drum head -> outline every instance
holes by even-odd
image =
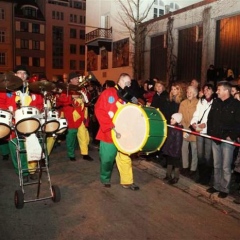
[[[55,119],[50,120],[48,119],[46,123],[42,122],[42,126],[41,128],[43,132],[48,133],[54,133],[59,129],[59,125],[60,125],[58,121]]]
[[[30,118],[26,119],[23,119],[17,122],[15,127],[18,133],[19,132],[21,134],[26,135],[31,134],[37,132],[40,126],[40,123],[38,119],[34,118]]]
[[[0,123],[0,139],[1,139],[9,135],[11,131],[11,130],[10,126],[9,126],[5,124]]]
[[[114,117],[113,122],[115,126],[115,130],[122,136],[119,138],[117,138],[116,133],[112,130],[112,136],[114,143],[118,149],[120,151],[127,154],[131,154],[140,151],[142,147],[146,142],[148,136],[149,128],[147,116],[140,106],[132,104],[119,108]]]
[[[113,141],[119,151],[129,155],[138,152],[143,152],[147,154],[154,152],[160,149],[164,142],[166,138],[167,134],[167,127],[166,120],[162,113],[158,109],[150,107],[142,107],[138,105],[132,104],[128,104],[119,108],[115,114],[113,120],[115,127],[115,132],[113,129],[111,133]]]

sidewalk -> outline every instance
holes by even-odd
[[[240,205],[233,203],[234,198],[230,194],[226,199],[218,198],[217,193],[213,194],[210,194],[205,190],[209,187],[198,184],[194,182],[194,181],[188,178],[181,175],[178,183],[170,186],[176,187],[185,192],[192,195],[197,198],[198,198],[202,201],[206,201],[211,204],[218,209],[222,204],[221,208],[224,214],[230,214],[235,217],[239,219],[240,219]],[[159,164],[152,161],[140,160],[142,159],[136,158],[133,162],[133,166],[137,167],[141,169],[158,178],[163,179],[166,175],[166,170]],[[166,185],[168,183],[162,182]]]

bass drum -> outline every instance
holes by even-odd
[[[9,135],[11,131],[12,123],[12,113],[8,111],[4,110],[1,110],[0,108],[0,139],[1,139]]]
[[[148,154],[160,150],[160,149],[164,143],[167,136],[167,125],[166,120],[163,114],[157,109],[150,107],[143,107],[138,105],[132,104],[128,104],[119,108],[116,113],[113,119],[113,122],[115,126],[115,130],[112,130],[111,134],[112,134],[113,141],[119,151],[128,155],[138,152],[142,152]]]

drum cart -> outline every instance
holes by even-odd
[[[42,151],[42,158],[37,162],[37,166],[30,170],[35,172],[38,176],[37,180],[33,180],[29,182],[24,182],[24,177],[25,173],[30,173],[28,168],[23,169],[20,156],[22,154],[26,154],[26,151],[24,147],[25,140],[25,136],[18,135],[17,131],[15,130],[17,137],[15,143],[12,139],[11,142],[16,146],[16,153],[18,165],[20,189],[15,191],[14,197],[15,207],[18,209],[22,209],[25,203],[40,201],[48,199],[52,199],[53,202],[59,202],[61,199],[61,195],[59,187],[56,185],[52,185],[48,165],[48,157],[46,145],[46,133],[39,133],[39,142],[41,143]],[[25,187],[31,185],[37,185],[36,197],[34,198],[25,199]],[[43,182],[43,173],[46,173],[46,176],[48,184],[47,184],[51,194],[46,194],[47,196],[40,197],[40,192]]]

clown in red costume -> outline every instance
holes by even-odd
[[[118,83],[115,87],[111,87],[103,91],[99,97],[95,105],[95,113],[100,125],[100,127],[96,139],[100,140],[100,157],[101,161],[100,166],[100,179],[105,187],[111,187],[110,181],[113,167],[115,159],[120,175],[120,183],[124,189],[125,188],[133,190],[139,190],[138,186],[134,184],[133,179],[132,164],[131,159],[129,156],[119,152],[113,142],[111,135],[111,131],[114,127],[113,118],[118,108],[127,101],[125,89],[131,85],[131,79],[129,75],[125,73],[122,73],[119,78]]]

